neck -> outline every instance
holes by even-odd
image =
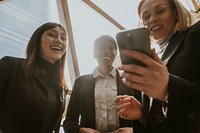
[[[98,69],[101,74],[105,76],[110,72],[112,71],[113,67],[114,66],[98,66]]]
[[[165,39],[161,40],[154,41],[161,46],[161,45],[166,43],[167,42],[168,42],[172,35],[176,32],[178,28],[177,27],[177,23],[174,28],[170,34],[169,34]]]
[[[170,37],[172,36],[174,32],[172,34],[168,35],[165,39],[156,41],[157,45],[158,43],[160,47],[163,43],[164,44],[169,41]]]

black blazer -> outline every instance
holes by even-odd
[[[74,85],[69,103],[68,107],[67,112],[66,118],[63,124],[64,129],[66,133],[78,133],[80,128],[83,127],[91,128],[95,129],[95,101],[94,92],[95,84],[95,80],[91,74],[88,75],[80,76],[80,77],[76,79]],[[117,79],[116,77],[117,83],[117,91],[118,95],[123,95],[125,94],[130,95],[134,95],[134,90],[127,87],[122,82],[118,72],[117,73]],[[134,121],[125,120],[120,118],[120,127],[133,127],[133,125]],[[80,125],[79,122],[79,115],[81,115]],[[137,126],[137,122],[135,122],[136,124]]]
[[[60,96],[62,95],[62,89],[58,82],[58,67],[59,63],[52,64],[45,60],[39,57],[39,62],[42,67],[47,71],[47,74],[42,76],[40,75],[34,75],[29,78],[25,78],[23,74],[23,67],[24,59],[20,58],[6,56],[0,59],[0,133],[49,133],[56,129],[56,133],[59,133],[60,124],[65,103],[60,100]]]
[[[194,25],[187,30],[183,32],[179,33],[179,32],[175,33],[169,40],[169,44],[162,58],[167,67],[170,74],[170,77],[168,85],[168,104],[164,105],[168,106],[167,117],[168,118],[164,117],[162,109],[163,105],[160,101],[154,99],[151,107],[149,112],[149,122],[146,118],[144,122],[146,125],[146,133],[200,133],[200,21]]]

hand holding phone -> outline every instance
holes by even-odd
[[[121,51],[124,49],[133,50],[144,53],[145,54],[151,57],[152,57],[150,42],[149,33],[148,29],[144,27],[143,27],[141,28],[140,28],[129,30],[124,31],[117,33],[116,38],[118,45],[120,53],[120,57],[122,62],[122,64],[135,64],[143,66],[145,66],[145,65],[137,60],[134,59],[123,55]]]

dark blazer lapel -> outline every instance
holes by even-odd
[[[125,91],[127,90],[124,89],[124,85],[122,81],[122,78],[120,76],[118,71],[116,69],[117,73],[116,77],[117,85],[117,95],[122,95],[126,94]]]
[[[120,76],[118,71],[116,69],[117,73],[116,77],[117,85],[117,95],[126,95],[124,94],[129,95],[133,95],[133,89],[132,88],[128,88],[122,81],[122,78]],[[133,125],[133,121],[123,119],[119,117],[120,128],[121,127],[132,127]]]
[[[94,98],[95,96],[94,92],[95,88],[95,80],[92,75],[93,74],[89,75],[87,79],[86,78],[84,84],[82,84],[84,89],[84,96],[87,100],[87,104],[86,102],[85,105],[82,106],[86,106],[83,108],[88,111],[86,111],[88,114],[89,118],[88,120],[91,126],[92,125],[94,129],[95,127],[95,122],[96,124],[95,119],[95,102]]]
[[[169,41],[169,42],[168,46],[163,55],[161,58],[164,64],[166,65],[170,59],[174,54],[175,52],[183,41],[186,35],[187,31],[186,31],[179,33],[179,31],[177,31],[171,38]]]

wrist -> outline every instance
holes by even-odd
[[[161,100],[163,102],[168,103],[168,86],[166,87],[165,88],[163,92],[163,94]]]
[[[79,133],[84,133],[85,129],[86,128],[81,127],[79,130]]]

